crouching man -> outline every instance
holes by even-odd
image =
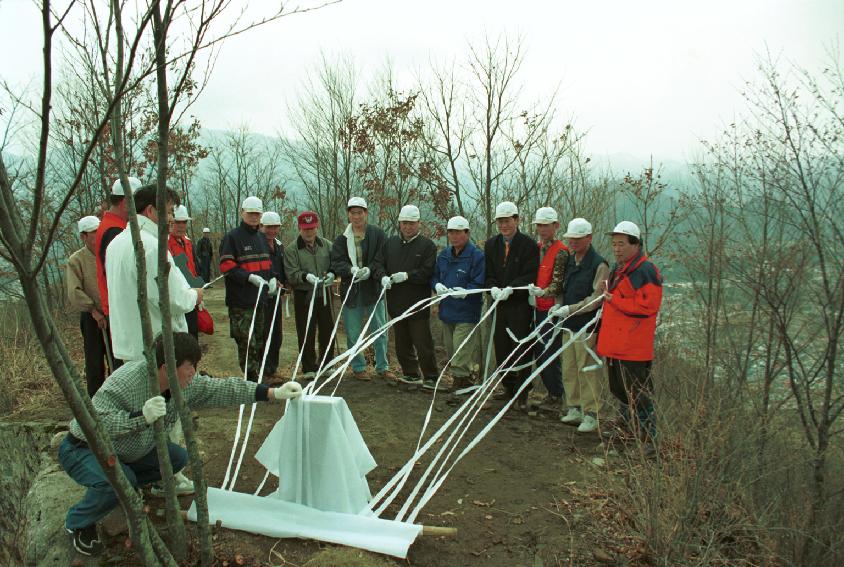
[[[115,371],[93,397],[93,406],[105,431],[109,436],[124,473],[134,488],[161,480],[152,423],[163,417],[165,430],[169,431],[177,421],[178,414],[169,389],[163,341],[159,335],[154,345],[158,374],[158,392],[149,393],[146,360],[129,361]],[[71,478],[87,488],[84,498],[68,510],[65,526],[77,551],[85,555],[95,555],[102,551],[103,545],[97,533],[97,524],[118,505],[117,497],[99,463],[88,445],[79,423],[75,419],[70,422],[69,432],[59,447],[59,462]],[[196,374],[196,367],[201,357],[199,345],[189,333],[174,333],[176,373],[188,407],[193,410],[205,407],[222,407],[264,401],[294,398],[301,395],[301,388],[296,382],[288,382],[279,388],[272,388],[236,377],[221,379]],[[174,473],[187,464],[187,451],[176,444],[168,441],[168,449]]]

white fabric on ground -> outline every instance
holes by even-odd
[[[380,519],[369,516],[320,511],[309,507],[277,499],[232,492],[209,487],[207,492],[209,513],[209,524],[214,525],[219,519],[224,527],[273,537],[286,538],[295,537],[312,539],[354,547],[406,559],[409,547],[422,531],[422,526],[401,522]],[[195,522],[197,517],[195,503],[192,504],[188,512],[188,519]]]
[[[312,507],[320,510],[356,514],[367,507],[371,495],[365,475],[375,468],[376,462],[369,451],[343,398],[323,396],[310,396],[290,401],[283,416],[275,426],[256,455],[256,459],[279,479],[279,488],[274,497]]]

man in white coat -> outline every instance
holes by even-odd
[[[144,347],[140,312],[138,306],[138,288],[136,258],[129,226],[108,245],[106,270],[107,286],[111,291],[110,318],[114,356],[126,362],[144,359]],[[157,185],[146,185],[133,194],[143,246],[146,268],[147,306],[154,338],[162,332],[162,315],[159,307],[158,276],[158,215],[156,207]],[[168,277],[172,332],[188,332],[185,315],[193,310],[202,300],[203,292],[201,288],[192,289],[168,252],[167,256],[170,266]],[[179,472],[175,476],[177,493],[190,494],[194,492],[193,482]],[[179,202],[177,194],[168,188],[168,217],[172,216],[174,206]],[[181,436],[181,428],[177,427],[171,434],[171,440],[178,441]],[[169,218],[161,219],[161,222],[168,222]]]

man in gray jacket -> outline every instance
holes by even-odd
[[[155,446],[153,423],[161,418],[167,432],[177,424],[178,414],[171,396],[165,361],[165,350],[160,335],[154,345],[158,374],[158,391],[151,392],[148,385],[146,360],[129,361],[115,371],[93,397],[92,403],[103,431],[110,437],[118,462],[133,488],[160,481],[158,457]],[[87,489],[83,498],[68,510],[65,525],[76,550],[85,555],[96,555],[104,549],[95,525],[118,505],[117,497],[96,457],[90,448],[80,424],[75,419],[70,422],[69,432],[59,447],[59,462],[68,475]],[[301,395],[301,386],[289,381],[279,388],[272,388],[236,377],[222,379],[196,374],[196,367],[201,357],[199,345],[190,334],[182,332],[173,335],[177,377],[188,408],[223,407],[255,402],[295,398]],[[187,451],[171,441],[168,450],[173,469],[177,472],[187,464]]]
[[[341,311],[347,336],[347,346],[350,350],[357,342],[370,315],[375,310],[368,332],[373,332],[386,324],[386,315],[384,301],[379,301],[381,280],[385,274],[384,267],[384,250],[386,235],[381,229],[368,223],[368,209],[366,201],[360,197],[352,197],[347,204],[349,224],[342,234],[337,237],[332,245],[331,258],[331,270],[342,279],[341,293],[344,297],[351,286],[347,302]],[[380,377],[393,381],[396,377],[389,371],[387,334],[384,334],[375,341],[376,372]],[[366,371],[366,360],[360,352],[352,361],[351,365],[355,378],[362,380],[372,379]]]
[[[333,357],[333,346],[330,342],[334,322],[331,295],[328,291],[335,280],[335,276],[331,269],[331,241],[318,236],[319,218],[314,211],[305,211],[298,216],[299,237],[284,249],[284,266],[288,282],[293,288],[295,319],[299,348],[302,353],[302,370],[304,379],[312,379],[320,366]],[[308,325],[308,314],[312,295],[315,289],[319,295],[314,301],[313,312]],[[315,344],[318,331],[319,359],[317,359]]]

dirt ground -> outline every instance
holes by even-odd
[[[406,564],[429,566],[481,565],[492,566],[530,566],[616,564],[616,560],[605,561],[603,548],[613,548],[596,524],[595,505],[603,505],[593,493],[596,474],[606,455],[596,434],[577,435],[575,428],[561,424],[555,414],[541,414],[534,418],[521,413],[502,419],[484,440],[462,460],[416,521],[427,525],[456,527],[457,537],[421,537],[412,545],[406,562],[313,541],[281,540],[230,530],[219,530],[215,542],[219,557],[230,564],[265,565],[343,565]],[[383,381],[361,382],[346,376],[337,393],[345,399],[378,466],[367,478],[373,495],[406,462],[414,448],[431,398],[429,391]],[[199,411],[198,430],[210,486],[219,486],[223,479],[237,420],[237,407]],[[206,304],[215,317],[216,335],[200,337],[205,354],[199,368],[214,376],[238,375],[235,345],[229,335],[222,285],[207,292]],[[252,457],[281,414],[279,404],[259,404],[247,452],[236,489],[251,494],[264,476],[264,468]],[[281,368],[291,371],[296,357],[296,336],[292,318],[285,318]],[[457,408],[447,404],[447,394],[435,403],[432,427],[436,428]],[[62,411],[44,409],[27,413],[29,418],[55,416]],[[114,538],[111,547],[112,560],[120,561],[122,540]],[[276,489],[274,476],[263,490],[264,495]],[[479,419],[485,423],[494,413],[485,410]],[[537,397],[545,394],[541,385],[534,391]],[[330,550],[334,559],[319,560]],[[133,563],[131,553],[120,562]],[[192,500],[185,498],[182,505],[187,508]]]

